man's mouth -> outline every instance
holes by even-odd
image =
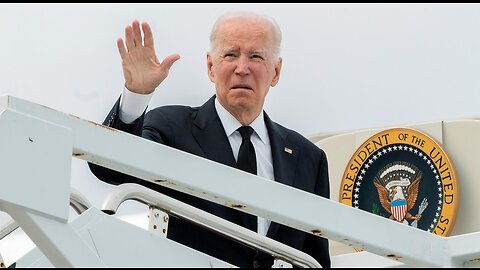
[[[252,90],[252,87],[248,86],[250,85],[244,84],[237,84],[233,86],[232,89],[245,89]]]

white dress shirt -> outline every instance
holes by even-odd
[[[119,117],[123,122],[128,124],[131,123],[141,116],[147,107],[149,102],[153,96],[153,92],[150,94],[139,94],[129,91],[125,86],[123,92],[121,96],[119,112]]]
[[[254,130],[251,139],[253,145],[255,149],[257,165],[257,175],[267,179],[273,180],[274,176],[272,156],[268,131],[265,124],[263,113],[261,113],[250,125]],[[121,97],[119,112],[119,118],[126,123],[130,123],[142,115],[146,108],[153,94],[145,95],[133,93],[125,87]],[[237,129],[242,126],[219,102],[215,98],[215,108],[217,113],[224,128],[232,149],[235,159],[238,160],[238,152],[242,141],[242,137]],[[259,234],[266,235],[270,224],[269,220],[259,217],[257,226]]]

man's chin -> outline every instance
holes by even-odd
[[[236,110],[249,110],[252,106],[253,108],[253,103],[251,99],[247,98],[243,98],[239,97],[241,98],[230,99],[228,103],[230,107],[235,109]]]

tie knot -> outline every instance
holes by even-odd
[[[252,127],[248,126],[242,126],[237,129],[240,133],[242,137],[243,140],[250,140],[250,138],[253,132],[254,131]]]

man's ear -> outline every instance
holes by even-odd
[[[209,54],[211,53],[207,53],[207,69],[209,78],[211,82],[215,83],[215,81],[213,69],[213,57]]]
[[[279,57],[277,63],[275,67],[275,74],[273,78],[271,83],[271,87],[273,87],[277,84],[279,80],[282,67],[282,59],[283,58]]]

